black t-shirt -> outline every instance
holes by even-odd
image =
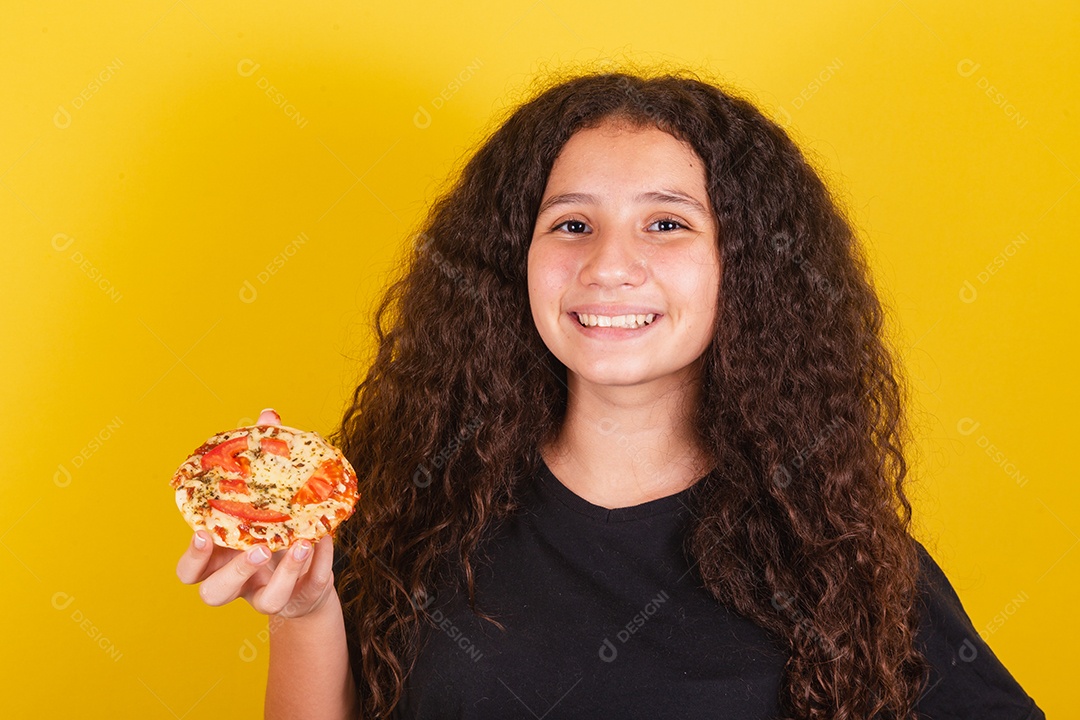
[[[393,717],[423,720],[438,718],[557,720],[565,718],[714,718],[763,719],[779,717],[778,696],[787,651],[759,626],[720,605],[707,593],[681,547],[691,517],[686,502],[691,489],[631,507],[608,509],[589,503],[562,484],[542,461],[532,483],[524,489],[522,509],[484,543],[482,561],[476,567],[477,607],[502,623],[505,633],[471,612],[464,592],[450,589],[422,600],[437,626],[424,628],[422,648]],[[945,575],[920,543],[921,587],[928,618],[918,632],[920,646],[932,665],[931,676],[917,709],[928,719],[1037,720],[1046,717],[980,638]]]

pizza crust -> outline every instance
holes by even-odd
[[[177,470],[171,481],[179,510],[193,530],[206,529],[217,546],[243,549],[265,543],[273,553],[300,539],[307,539],[313,542],[336,529],[339,524],[352,514],[359,496],[355,472],[342,453],[316,433],[279,425],[255,425],[216,434],[193,452]],[[314,484],[330,494],[320,501],[309,492],[296,496],[317,472],[322,480]],[[216,448],[237,439],[236,447],[230,446],[232,461],[221,462],[221,450],[211,455],[217,462],[203,459]],[[282,456],[282,441],[288,444],[288,457]],[[258,519],[276,516],[288,519]]]

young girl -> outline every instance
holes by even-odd
[[[453,190],[434,204],[402,277],[392,284],[376,315],[378,353],[334,436],[360,477],[360,506],[332,540],[299,543],[271,559],[263,547],[244,553],[214,547],[201,531],[180,560],[177,574],[213,606],[241,597],[271,617],[266,717],[281,718],[916,718],[1043,718],[1043,713],[982,641],[941,569],[910,534],[902,382],[882,334],[883,315],[853,230],[815,172],[785,133],[747,101],[692,77],[606,73],[571,78],[518,107],[470,159]]]

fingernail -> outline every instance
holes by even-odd
[[[248,552],[248,557],[251,562],[255,564],[259,564],[269,559],[270,554],[265,546],[260,545],[253,548]]]
[[[208,541],[200,534],[196,532],[194,539],[194,544],[196,548],[200,550],[206,547]]]
[[[311,551],[311,546],[305,541],[301,541],[294,551],[294,556],[296,560],[304,561]]]

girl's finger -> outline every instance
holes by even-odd
[[[201,581],[213,551],[213,544],[207,535],[198,530],[193,536],[191,543],[181,557],[177,565],[176,571],[178,576],[183,583],[190,584]]]
[[[291,599],[298,578],[312,551],[312,546],[309,540],[301,540],[290,547],[278,564],[267,584],[255,592],[251,600],[252,606],[261,613],[272,615],[285,610]]]
[[[235,557],[224,566],[201,582],[199,593],[204,602],[212,606],[223,605],[237,598],[248,579],[253,575],[269,560],[271,553],[265,545],[257,545],[242,553],[237,553]]]
[[[320,539],[314,546],[314,552],[311,557],[309,566],[304,573],[296,589],[295,596],[307,602],[313,602],[321,596],[333,577],[333,538],[328,535]]]
[[[281,420],[279,414],[272,408],[266,408],[261,413],[256,423],[258,425],[281,425]]]

